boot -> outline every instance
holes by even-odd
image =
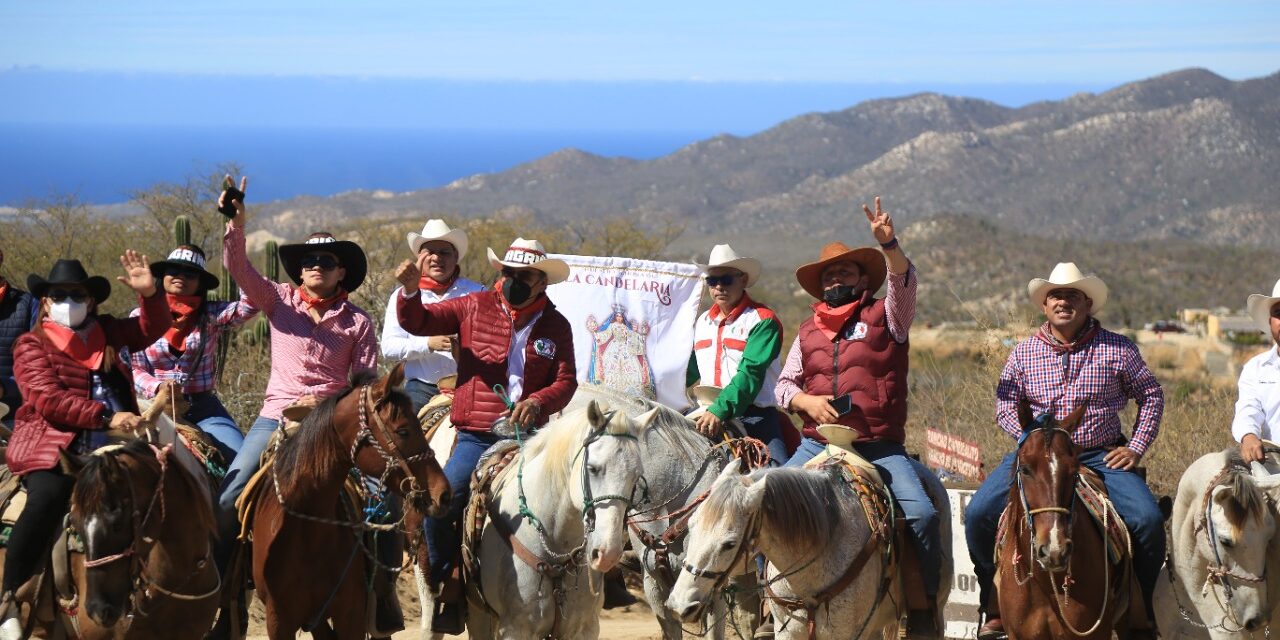
[[[23,640],[23,630],[20,618],[20,607],[13,592],[6,592],[0,598],[0,640]]]
[[[906,637],[915,640],[933,640],[941,637],[937,623],[937,618],[934,611],[926,609],[909,611],[907,616]]]
[[[604,609],[611,609],[629,606],[636,603],[637,599],[630,593],[626,586],[624,577],[620,569],[616,568],[604,575]]]
[[[461,604],[450,602],[442,602],[437,604],[432,615],[432,624],[431,629],[433,633],[449,635],[461,635],[465,630],[465,623]]]

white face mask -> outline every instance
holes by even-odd
[[[81,325],[87,316],[88,308],[87,302],[76,302],[67,300],[63,302],[51,302],[49,308],[49,318],[59,325],[73,329]]]

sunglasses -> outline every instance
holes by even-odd
[[[166,270],[165,275],[169,277],[193,280],[200,278],[200,273],[193,270],[174,267]]]
[[[708,287],[725,286],[731,286],[738,277],[734,274],[724,274],[716,276],[711,275],[705,276],[704,280]]]
[[[309,254],[303,256],[300,261],[300,265],[302,269],[318,268],[322,270],[327,271],[337,268],[340,264],[338,260],[332,256],[320,254]]]
[[[48,292],[46,297],[55,302],[61,303],[69,299],[74,302],[78,303],[85,302],[89,296],[87,292],[83,291],[71,291],[56,289]]]

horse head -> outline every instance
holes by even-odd
[[[707,603],[713,600],[716,590],[733,576],[747,573],[754,568],[750,562],[759,528],[761,508],[765,493],[766,481],[744,472],[738,465],[731,464],[724,467],[713,484],[706,500],[690,517],[684,565],[666,603],[667,607],[689,623],[700,618]]]
[[[404,366],[402,361],[396,365],[389,374],[357,389],[343,398],[334,410],[334,423],[341,433],[355,433],[351,451],[353,464],[364,474],[382,479],[385,486],[405,497],[416,511],[435,517],[442,517],[447,511],[451,495],[450,486],[424,435],[409,397],[399,389],[404,379]]]
[[[1197,553],[1208,565],[1208,579],[1204,589],[1216,589],[1233,626],[1240,626],[1251,633],[1266,625],[1274,594],[1269,599],[1267,566],[1280,552],[1280,539],[1277,535],[1276,502],[1280,495],[1280,475],[1254,478],[1241,460],[1237,449],[1233,447],[1226,452],[1227,464],[1205,492],[1204,508],[1199,527],[1205,535],[1197,536]]]
[[[579,482],[569,484],[570,496],[582,507],[586,530],[585,551],[592,568],[605,573],[615,566],[623,554],[626,542],[626,515],[642,470],[637,437],[642,426],[619,410],[606,410],[594,400],[589,403],[585,415],[588,427],[583,430],[579,453],[576,457]]]
[[[70,525],[83,541],[85,548],[85,570],[86,592],[82,594],[89,617],[104,628],[112,628],[131,608],[131,597],[135,590],[135,563],[140,562],[146,537],[154,537],[162,524],[156,498],[162,490],[163,469],[148,443],[135,441],[128,444],[81,457],[63,453],[63,465],[77,476],[70,506]]]
[[[1059,423],[1050,412],[1033,417],[1029,406],[1024,399],[1019,403],[1018,412],[1024,435],[1017,452],[1014,489],[1023,509],[1033,557],[1044,570],[1052,572],[1066,570],[1072,547],[1071,537],[1081,448],[1073,442],[1071,436],[1083,418],[1087,405],[1083,403]]]

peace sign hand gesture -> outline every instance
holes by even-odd
[[[247,186],[247,176],[241,177],[238,190],[231,175],[227,174],[223,180],[223,190],[218,199],[217,204],[219,212],[230,219],[233,225],[239,228],[244,227],[245,219],[244,193]]]
[[[881,199],[878,195],[875,199],[875,209],[874,213],[865,203],[861,206],[871,226],[871,230],[876,240],[882,245],[891,242],[895,237],[895,232],[893,219],[888,213],[883,211],[881,207]]]
[[[124,270],[124,275],[117,277],[118,281],[127,286],[143,297],[149,297],[156,292],[155,280],[149,267],[148,257],[129,249],[120,258],[120,262]]]

